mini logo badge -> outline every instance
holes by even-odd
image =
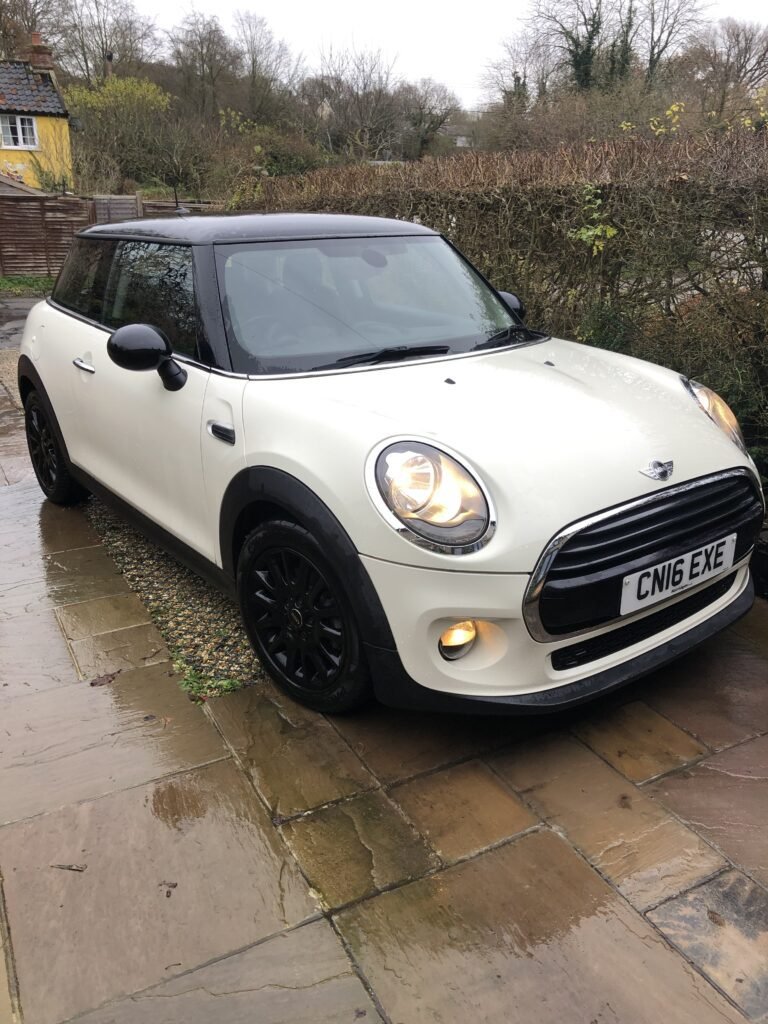
[[[665,481],[672,477],[674,465],[672,460],[668,461],[652,460],[646,468],[639,471],[642,474],[654,480]]]

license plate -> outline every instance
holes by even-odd
[[[733,565],[737,535],[734,533],[724,538],[644,570],[626,576],[623,581],[620,615],[624,615],[653,605],[721,573]]]

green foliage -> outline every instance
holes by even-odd
[[[54,279],[46,276],[22,275],[15,275],[11,276],[0,276],[0,296],[11,297],[42,297],[51,293],[54,283]]]
[[[172,96],[147,79],[115,77],[109,77],[97,88],[76,84],[65,90],[65,99],[70,113],[81,120],[88,130],[99,132],[119,130],[137,122],[143,122],[142,134],[147,135],[152,129],[150,119],[168,111]]]
[[[243,208],[262,201],[262,178],[288,175],[300,175],[334,163],[335,159],[328,153],[300,136],[283,132],[272,126],[258,124],[244,117],[236,111],[226,110],[221,113],[221,123],[227,146],[238,155],[235,164],[243,168],[221,191],[229,195],[229,208]]]
[[[600,190],[594,186],[589,184],[584,187],[582,210],[587,223],[577,228],[572,228],[569,232],[569,237],[584,243],[589,247],[593,256],[601,254],[605,248],[606,242],[617,235],[617,230],[613,225],[601,221],[601,210],[603,203]]]
[[[637,311],[609,298],[602,302],[598,301],[592,304],[584,304],[582,316],[576,332],[576,339],[590,345],[627,354],[635,354],[635,343],[642,328]]]
[[[112,76],[95,89],[82,85],[71,85],[64,94],[70,114],[80,123],[81,131],[73,133],[73,156],[80,189],[119,188],[127,178],[139,182],[157,177],[166,141],[164,128],[171,108],[172,96],[153,83],[139,78],[122,78]]]
[[[240,680],[221,678],[203,673],[192,667],[182,659],[175,659],[174,664],[174,669],[181,677],[179,686],[195,700],[204,701],[211,697],[219,696],[242,689],[247,684]]]

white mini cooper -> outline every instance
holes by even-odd
[[[315,709],[336,713],[356,706],[374,693],[385,704],[485,712],[558,710],[619,686],[672,659],[743,615],[754,600],[748,562],[765,511],[760,483],[732,412],[711,390],[655,365],[546,336],[525,326],[517,297],[494,289],[446,239],[424,227],[401,221],[340,216],[283,214],[149,220],[91,227],[77,237],[50,299],[30,311],[18,366],[30,451],[40,485],[50,501],[68,504],[91,491],[113,502],[187,563],[236,594],[249,636],[262,664],[290,695]]]

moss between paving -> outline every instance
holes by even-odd
[[[86,514],[129,585],[142,599],[172,654],[176,668],[183,677],[182,686],[192,695],[204,698],[239,689],[255,681],[266,678],[250,646],[235,604],[140,534],[98,500],[92,498],[85,507]]]

